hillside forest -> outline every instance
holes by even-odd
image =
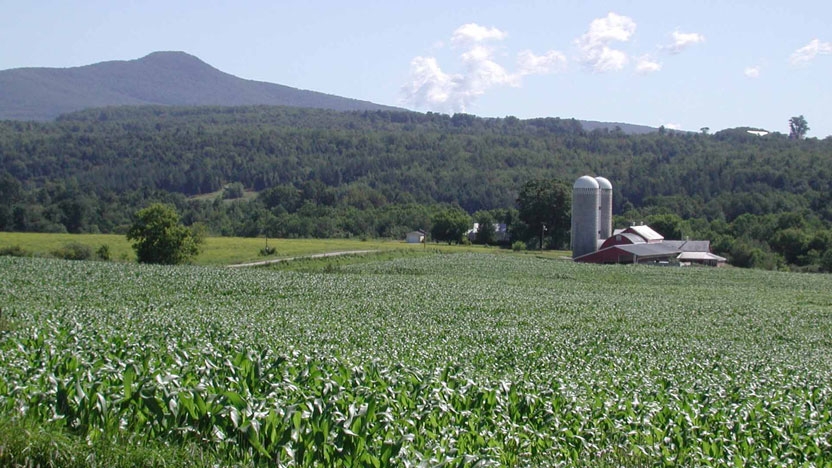
[[[832,272],[832,139],[793,138],[778,132],[759,137],[740,127],[711,134],[667,131],[629,136],[619,129],[586,131],[577,120],[550,118],[528,120],[391,111],[342,112],[280,107],[121,107],[89,110],[65,115],[52,122],[0,121],[0,231],[125,233],[138,210],[154,202],[171,203],[188,225],[200,224],[212,234],[225,236],[402,238],[411,229],[433,230],[438,220],[456,219],[483,224],[507,223],[512,241],[538,248],[542,231],[518,209],[518,198],[528,184],[546,184],[561,190],[583,174],[601,175],[613,182],[615,227],[644,221],[669,238],[711,239],[712,249],[738,266]],[[544,248],[568,248],[568,234],[557,228],[544,231]],[[488,234],[477,238],[494,242]],[[559,208],[561,218],[569,203]]]

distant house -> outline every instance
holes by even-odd
[[[598,250],[575,258],[577,262],[596,263],[670,263],[682,265],[690,265],[694,264],[714,266],[722,266],[726,263],[726,258],[710,253],[710,242],[706,240],[666,240],[658,233],[648,226],[640,225],[621,230],[616,230],[610,238],[599,242]]]
[[[424,243],[426,234],[423,230],[418,230],[416,231],[407,232],[405,242],[407,243]]]
[[[504,223],[496,223],[493,225],[495,233],[495,238],[494,238],[497,243],[506,242],[509,240],[508,226]],[[479,229],[479,223],[473,223],[473,228],[468,230],[465,234],[468,239],[473,242],[476,240],[476,236]]]

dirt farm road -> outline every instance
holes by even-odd
[[[330,257],[337,256],[359,254],[363,254],[379,252],[379,250],[353,250],[349,251],[340,251],[298,256],[259,261],[239,264],[228,265],[228,268],[239,268],[261,266],[276,263],[301,259],[309,259]]]

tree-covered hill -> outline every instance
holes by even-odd
[[[29,190],[71,179],[90,194],[119,193],[151,189],[191,195],[213,192],[230,183],[239,183],[256,192],[278,185],[317,181],[332,189],[355,184],[366,186],[390,200],[402,199],[422,203],[457,203],[468,211],[513,207],[520,184],[533,177],[550,177],[569,181],[587,172],[606,176],[615,184],[615,207],[618,214],[630,207],[668,206],[683,217],[699,215],[730,220],[743,213],[760,214],[809,208],[824,219],[832,220],[827,204],[832,180],[832,139],[794,141],[780,134],[758,137],[738,128],[709,135],[670,132],[636,135],[598,130],[587,133],[577,121],[556,119],[484,119],[464,114],[448,115],[401,112],[342,112],[272,107],[222,108],[178,108],[144,107],[92,110],[64,116],[54,123],[7,122],[0,124],[1,168]]]
[[[152,200],[174,202],[190,221],[203,221],[213,232],[255,235],[267,231],[277,235],[398,235],[407,228],[427,228],[431,206],[458,205],[468,212],[514,209],[519,188],[530,179],[549,178],[569,183],[582,174],[604,175],[614,184],[614,213],[628,218],[662,213],[729,223],[743,214],[759,215],[799,213],[822,224],[832,222],[832,139],[793,140],[778,132],[760,137],[739,128],[710,135],[665,131],[636,135],[606,130],[586,131],[578,121],[553,118],[522,120],[516,118],[486,119],[464,114],[448,115],[389,111],[340,112],[282,107],[125,107],[90,110],[63,116],[52,123],[0,122],[0,228],[10,230],[112,231],[127,223],[135,210]],[[236,198],[244,189],[260,193],[255,202],[188,202],[186,198],[225,189],[227,198]],[[388,215],[391,219],[388,227],[376,225]],[[350,220],[327,226],[333,218]]]

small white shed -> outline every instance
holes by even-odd
[[[420,230],[415,231],[411,231],[406,234],[406,243],[423,243],[425,239],[425,232]]]

